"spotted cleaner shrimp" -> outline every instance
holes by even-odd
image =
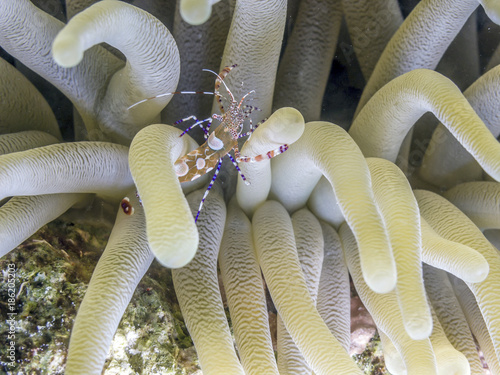
[[[196,126],[200,126],[204,133],[205,142],[201,146],[176,160],[174,168],[180,182],[192,181],[215,169],[215,172],[201,200],[195,221],[197,221],[205,200],[219,173],[223,159],[227,154],[244,182],[248,185],[248,181],[237,164],[241,162],[258,162],[272,158],[288,150],[288,144],[283,144],[279,148],[253,157],[241,156],[238,146],[238,139],[250,135],[259,125],[253,126],[250,116],[253,110],[260,110],[256,106],[243,105],[246,98],[255,91],[251,91],[244,95],[238,103],[224,81],[226,76],[237,64],[225,67],[219,74],[207,69],[203,69],[216,75],[214,92],[202,92],[180,91],[163,94],[140,101],[129,107],[129,109],[146,101],[160,97],[177,94],[204,94],[215,95],[222,115],[215,114],[203,120],[199,120],[194,116],[190,116],[175,122],[174,126],[189,120],[196,121],[179,135],[181,137]],[[218,90],[223,83],[230,97],[230,107],[225,111],[222,101],[222,96]],[[129,207],[127,197],[122,202],[122,208],[127,215],[134,213]],[[220,121],[220,125],[209,135],[209,130],[213,119]],[[250,124],[250,131],[243,134],[243,124],[248,117]],[[230,152],[234,151],[234,158]]]

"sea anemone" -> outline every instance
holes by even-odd
[[[500,22],[500,5],[491,0],[421,0],[405,19],[406,1],[274,0],[168,1],[168,9],[176,9],[173,19],[158,9],[164,3],[151,0],[143,9],[122,1],[66,1],[67,23],[57,20],[59,2],[53,0],[45,12],[27,0],[3,0],[0,4],[0,44],[5,61],[0,59],[1,98],[0,173],[0,255],[5,255],[44,225],[72,207],[83,207],[94,198],[117,217],[82,302],[72,330],[65,374],[101,374],[113,336],[138,284],[154,260],[171,269],[177,299],[204,374],[362,374],[347,352],[349,341],[349,278],[378,328],[391,373],[478,374],[483,371],[473,337],[478,341],[492,373],[500,373],[500,254],[496,247],[500,220],[495,208],[500,178],[499,113],[499,53],[488,52],[490,71],[479,77],[484,65],[477,52],[486,39],[482,35],[471,41],[463,37],[478,32],[475,17]],[[209,174],[180,184],[174,162],[197,146],[204,132],[189,131],[193,138],[171,124],[192,115],[216,128],[230,96],[245,99],[246,118],[237,125],[260,124],[241,144],[242,161],[264,160],[253,163],[240,162],[239,177],[231,163],[224,163],[215,184]],[[62,121],[63,114],[53,111],[38,90],[14,66],[25,66],[55,86],[73,104],[73,121]],[[447,73],[446,55],[456,53],[450,45],[454,38],[465,58],[460,61],[476,82],[465,91],[467,78],[434,72],[444,54],[439,72]],[[443,125],[424,124],[425,130],[412,134],[412,126],[425,112],[431,112]],[[23,362],[14,351],[13,360],[2,359],[6,371],[23,371]],[[20,293],[9,289],[6,309],[14,306]],[[340,112],[334,101],[346,96],[349,106]],[[269,309],[277,311],[277,328],[270,326]],[[176,90],[203,91],[205,95],[175,94]],[[415,165],[412,154],[420,146],[421,163]],[[358,102],[351,94],[366,81]],[[8,284],[13,282],[9,269],[4,272]],[[223,306],[228,304],[232,327]],[[276,349],[271,337],[277,329]],[[472,29],[460,32],[466,22]],[[343,56],[335,55],[337,43]],[[64,140],[56,123],[63,126]],[[208,90],[215,79],[215,92]]]

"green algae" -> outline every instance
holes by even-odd
[[[62,220],[56,220],[43,228],[31,238],[0,260],[3,280],[0,286],[0,335],[5,348],[8,342],[7,338],[9,326],[6,322],[8,310],[8,296],[6,276],[7,264],[16,264],[16,290],[15,313],[16,329],[15,336],[16,358],[14,366],[8,366],[9,361],[4,354],[0,359],[0,373],[13,374],[64,374],[64,370],[71,331],[78,307],[82,300],[96,264],[106,244],[110,228],[102,223],[74,223]],[[164,374],[187,375],[199,372],[196,353],[182,318],[173,288],[170,271],[155,262],[136,289],[115,336],[105,366],[104,374]]]
[[[385,363],[383,358],[382,347],[379,335],[376,333],[370,340],[367,345],[365,349],[361,354],[351,356],[355,361],[363,372],[367,375],[384,375],[389,373],[385,367]]]
[[[111,350],[111,356],[105,364],[106,374],[169,374],[181,375],[197,373],[199,368],[193,344],[182,319],[179,306],[175,298],[170,271],[154,261],[150,270],[138,286],[118,328],[114,338]]]

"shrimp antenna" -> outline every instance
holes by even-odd
[[[246,94],[242,97],[238,106],[238,108],[239,108],[247,96],[253,93],[255,93],[255,90],[252,90]]]
[[[132,105],[126,108],[129,110],[142,103],[155,99],[167,96],[179,94],[200,94],[211,95],[215,95],[215,93],[213,92],[209,92],[189,91],[176,91],[178,92],[173,92],[165,93],[152,97],[147,98],[139,101]]]
[[[128,107],[127,106],[127,110],[129,110],[145,102],[155,99],[167,96],[171,96],[177,94],[202,94],[215,95],[215,93],[213,92],[209,92],[181,91],[178,91],[174,92],[165,93],[152,97],[146,98],[135,103]],[[202,69],[202,71],[204,71],[212,73],[220,80],[228,92],[231,94],[231,92],[220,75],[213,71],[208,69]],[[225,97],[219,94],[219,96],[227,100]]]
[[[156,96],[144,99],[137,102],[128,107],[127,106],[127,110],[131,110],[130,109],[135,107],[138,106],[138,105],[148,101],[151,100],[162,97],[172,95],[174,95],[174,93],[165,93]]]
[[[226,84],[225,83],[223,78],[217,73],[209,69],[202,69],[202,71],[210,72],[211,73],[215,75],[222,83],[225,87],[228,92],[230,92],[230,91]]]

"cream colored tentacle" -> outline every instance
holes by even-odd
[[[271,339],[266,300],[260,268],[257,261],[252,236],[251,223],[233,198],[229,205],[223,237],[221,243],[219,261],[223,282],[239,355],[246,375],[260,375],[264,374],[279,375]]]
[[[253,236],[258,259],[271,295],[279,313],[283,320],[287,329],[309,364],[316,374],[334,374],[344,375],[361,374],[361,372],[338,342],[329,331],[314,306],[314,302],[309,294],[300,266],[297,254],[291,221],[288,214],[282,205],[274,201],[267,201],[256,211],[252,220]]]
[[[365,282],[361,271],[360,264],[359,253],[355,239],[349,227],[344,223],[340,228],[339,233],[350,274],[352,278],[357,292],[378,327],[385,332],[396,347],[402,357],[406,367],[408,374],[417,373],[433,374],[437,375],[436,360],[429,339],[415,340],[411,339],[406,332],[395,292],[391,292],[383,294],[379,294],[372,291]]]
[[[217,260],[226,218],[226,209],[220,188],[217,183],[208,195],[206,207],[200,214],[197,224],[200,234],[199,248],[193,260],[187,265],[172,271],[174,285],[179,302],[187,327],[195,345],[203,374],[210,375],[244,375],[244,371],[236,354],[224,309],[219,287],[217,272]],[[204,193],[204,188],[188,195],[188,199],[192,216],[196,215],[199,203]]]
[[[105,360],[114,335],[125,310],[135,290],[137,285],[144,275],[154,258],[147,240],[144,213],[133,188],[127,194],[134,209],[134,215],[127,215],[119,208],[115,224],[105,249],[94,271],[84,298],[80,306],[71,335],[69,351],[65,371],[69,375],[83,374],[97,375],[102,373]]]
[[[174,268],[183,267],[194,257],[198,244],[198,231],[174,169],[174,162],[181,156],[196,147],[196,143],[188,136],[179,137],[181,131],[172,127],[164,125],[150,125],[139,132],[132,142],[129,153],[130,169],[143,204],[146,218],[148,240],[152,250],[159,262],[168,267]]]
[[[297,253],[303,274],[311,297],[316,305],[316,303],[323,259],[324,245],[321,227],[319,222],[310,211],[304,208],[294,213],[291,217],[292,225],[297,249]],[[278,351],[278,368],[281,375],[290,374],[302,375],[311,374],[311,370],[286,328],[280,315],[278,315],[277,345]]]
[[[388,234],[395,260],[398,274],[396,288],[396,294],[406,330],[410,337],[415,340],[428,338],[432,330],[432,321],[431,314],[426,298],[422,274],[422,247],[420,225],[420,216],[417,203],[413,195],[411,187],[403,173],[396,165],[386,160],[377,158],[368,158],[367,162],[370,170],[375,199],[384,221]]]
[[[495,179],[500,180],[500,146],[454,83],[438,73],[424,69],[418,69],[405,74],[393,80],[376,93],[355,119],[349,133],[366,157],[380,157],[395,162],[399,149],[404,138],[417,119],[421,117],[425,112],[430,111],[442,122],[484,169],[488,173]]]
[[[489,331],[496,352],[497,360],[500,358],[500,311],[498,308],[500,301],[500,289],[497,287],[500,283],[500,252],[491,245],[481,232],[461,211],[446,200],[436,194],[427,191],[417,190],[414,193],[418,201],[421,214],[436,232],[441,236],[449,240],[461,243],[474,249],[483,255],[487,261],[489,266],[489,272],[487,276],[483,281],[477,282],[467,282],[468,286],[474,294]]]
[[[471,374],[476,375],[481,375],[484,373],[472,334],[468,325],[464,314],[456,297],[446,272],[424,264],[424,274],[426,290],[433,307],[433,309],[446,336],[454,347],[466,356],[471,368]]]
[[[396,267],[382,219],[376,206],[371,186],[370,173],[365,160],[358,147],[343,129],[333,124],[325,122],[311,122],[306,124],[304,133],[300,139],[289,147],[288,151],[272,161],[272,175],[271,196],[279,200],[291,213],[304,205],[322,174],[328,179],[332,186],[345,219],[353,231],[360,248],[361,265],[366,282],[373,290],[382,293],[392,290],[396,284]]]

